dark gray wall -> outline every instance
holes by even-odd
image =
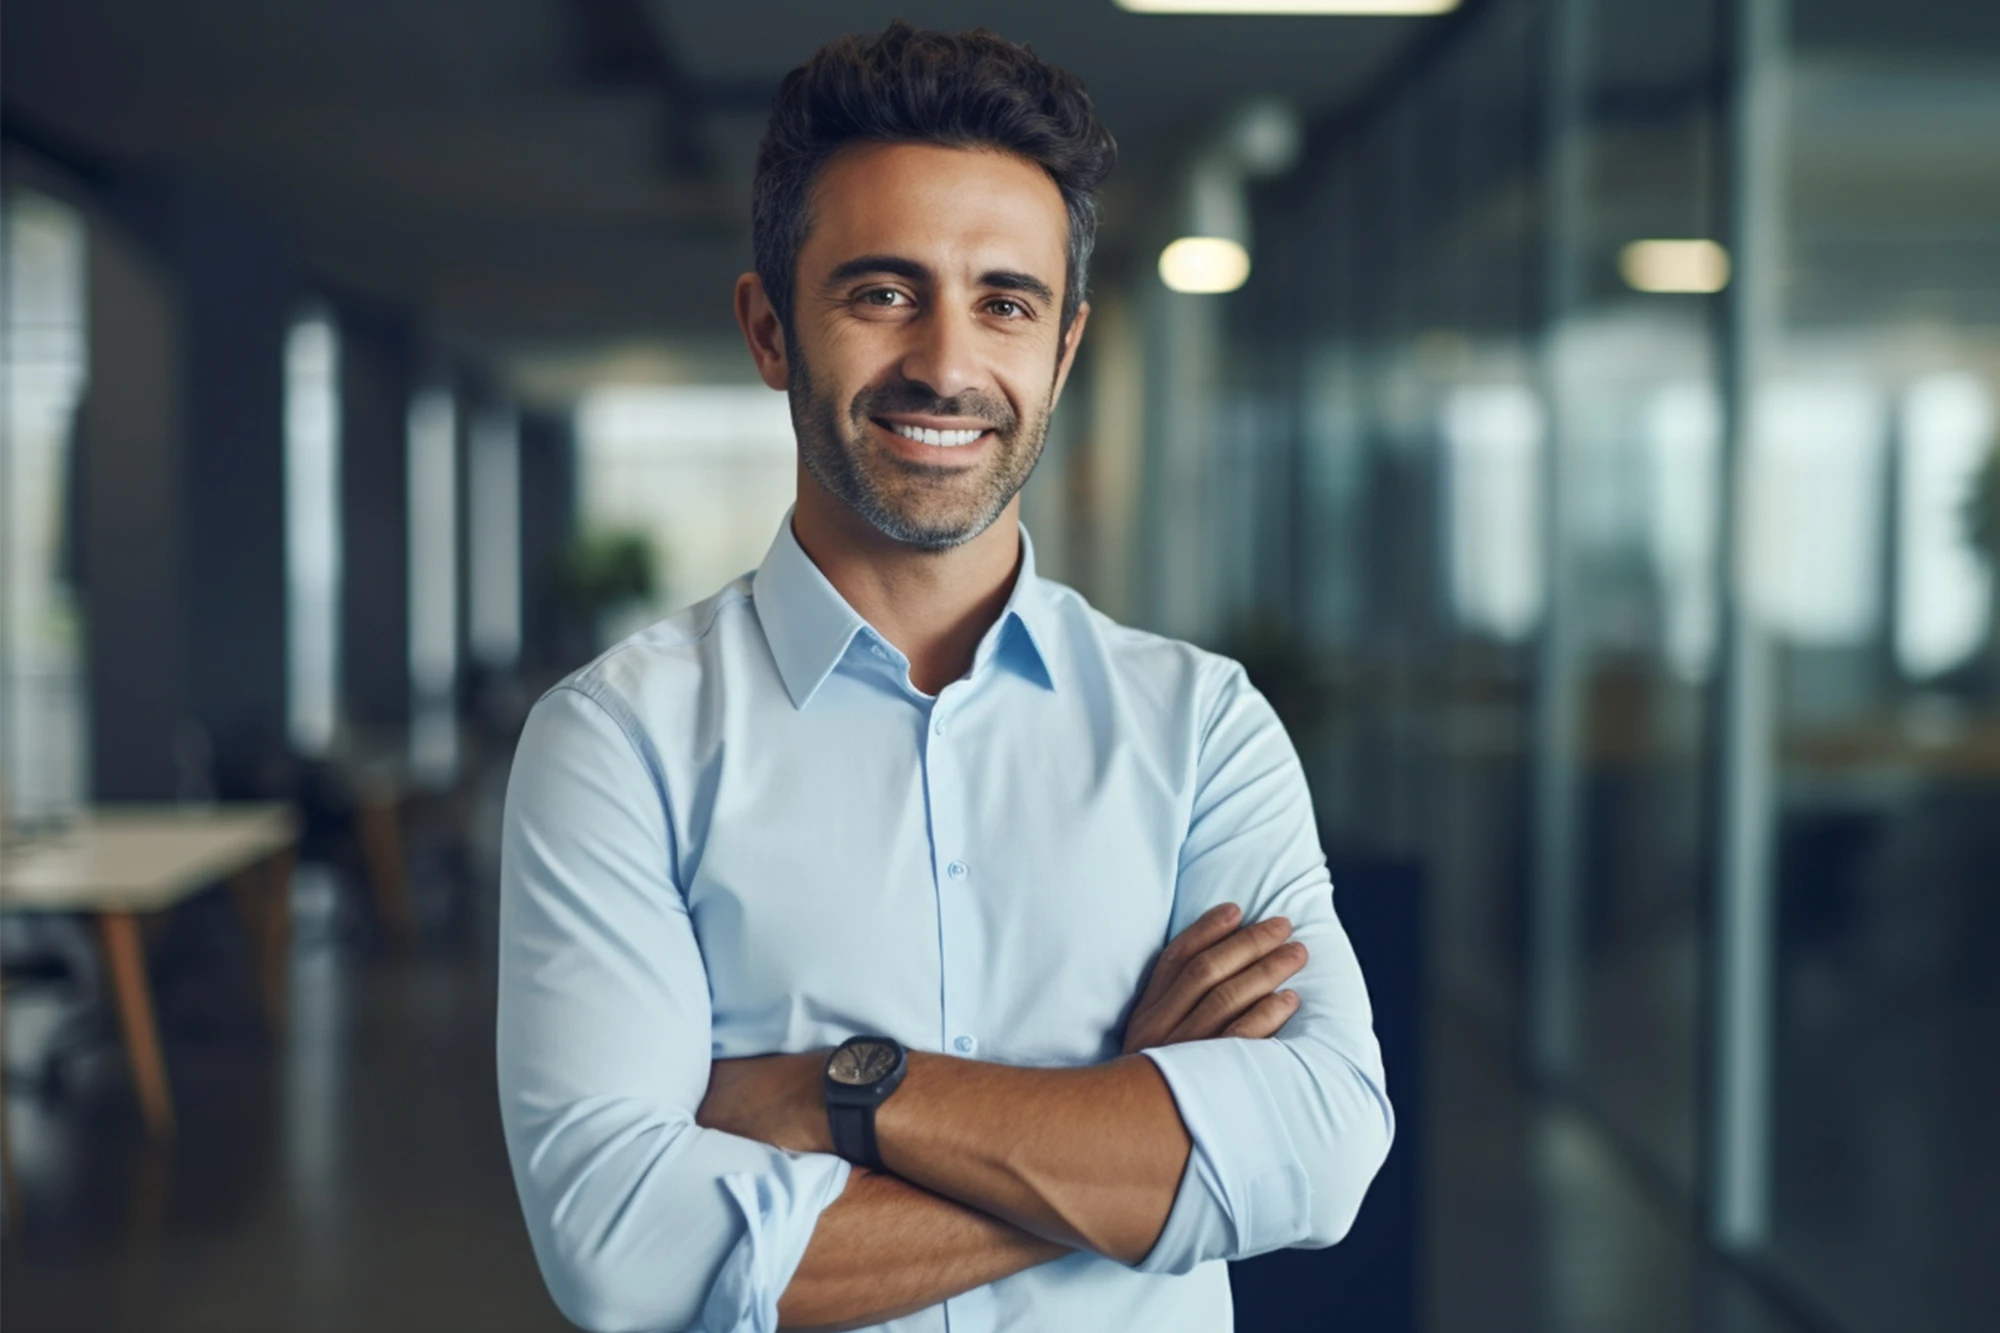
[[[80,426],[85,598],[93,793],[98,800],[166,799],[177,794],[174,736],[191,718],[184,659],[189,622],[185,614],[186,516],[176,501],[185,472],[179,307],[168,270],[130,231],[103,215],[93,215],[88,246],[90,384]]]
[[[292,257],[274,230],[215,195],[185,187],[176,193],[172,242],[181,302],[185,428],[181,499],[187,519],[188,667],[194,713],[229,767],[282,749],[286,723],[285,488],[284,353],[288,327],[299,311],[301,281]]]
[[[343,688],[348,717],[358,728],[378,730],[402,728],[409,720],[406,421],[411,389],[411,336],[403,321],[390,314],[345,304],[339,310],[343,445]]]
[[[239,792],[284,752],[286,697],[283,351],[302,292],[298,269],[279,234],[255,215],[198,186],[147,179],[102,179],[90,208],[89,387],[80,423],[83,544],[94,795],[101,800],[159,800]]]
[[[576,529],[575,451],[571,417],[555,412],[524,412],[520,418],[523,618],[522,669],[532,677],[565,673],[589,656],[588,628],[575,625],[562,599],[561,564]]]

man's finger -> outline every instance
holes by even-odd
[[[1292,929],[1287,918],[1273,917],[1241,929],[1190,959],[1153,1008],[1155,1022],[1169,1030],[1179,1027],[1208,993],[1288,940]]]
[[[1300,1001],[1296,991],[1285,990],[1266,996],[1230,1025],[1221,1035],[1225,1036],[1259,1039],[1274,1036],[1297,1010]]]
[[[1295,940],[1279,946],[1210,991],[1198,1001],[1186,1019],[1175,1028],[1170,1041],[1202,1040],[1219,1034],[1230,1023],[1277,990],[1279,986],[1303,968],[1308,959],[1307,948]]]
[[[1154,965],[1137,1007],[1143,1010],[1174,982],[1189,959],[1224,939],[1236,928],[1241,916],[1241,908],[1235,903],[1222,903],[1204,913],[1169,942]]]

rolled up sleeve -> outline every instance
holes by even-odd
[[[1276,1036],[1268,1040],[1218,1039],[1146,1050],[1169,1085],[1192,1142],[1192,1154],[1162,1236],[1138,1267],[1147,1272],[1183,1273],[1211,1259],[1239,1259],[1281,1248],[1328,1246],[1346,1235],[1393,1139],[1394,1123],[1362,971],[1337,916],[1304,776],[1295,751],[1267,702],[1232,663],[1224,673],[1200,745],[1196,794],[1180,863],[1171,933],[1178,933],[1217,903],[1238,902],[1246,923],[1285,915],[1310,955],[1307,965],[1287,986],[1300,994],[1300,1007]]]
[[[676,883],[663,775],[618,701],[568,684],[545,697],[529,717],[510,779],[503,832],[497,1055],[501,1111],[512,1168],[538,1263],[557,1306],[573,1321],[591,1331],[699,1329],[761,1333],[777,1328],[777,1306],[823,1210],[844,1190],[850,1167],[837,1156],[793,1153],[695,1125],[693,1116],[707,1086],[711,1054],[709,983],[684,899]]]

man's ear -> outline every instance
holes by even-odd
[[[1058,401],[1066,382],[1091,311],[1088,301],[1080,304],[1063,338],[1059,353],[1054,389],[1051,398],[1051,408]]]
[[[757,274],[753,272],[740,275],[735,288],[734,307],[738,323],[761,378],[768,387],[781,391],[789,388],[790,379],[785,329]]]

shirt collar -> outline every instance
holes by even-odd
[[[753,577],[752,595],[760,623],[787,690],[797,708],[803,709],[848,651],[858,633],[876,633],[838,592],[797,542],[789,509],[765,558]],[[1022,556],[1015,584],[997,622],[983,638],[974,656],[974,674],[992,661],[1008,666],[1050,689],[1057,688],[1052,650],[1055,626],[1047,592],[1036,574],[1033,545],[1024,526],[1021,530]]]

